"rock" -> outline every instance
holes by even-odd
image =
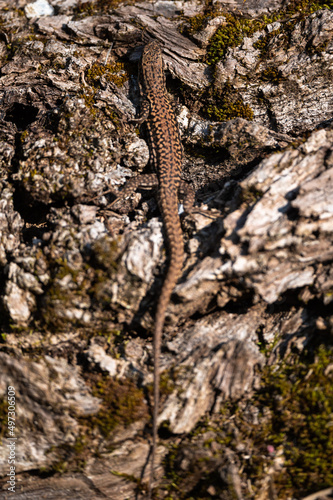
[[[51,16],[54,14],[54,10],[52,6],[46,1],[48,0],[37,0],[33,3],[29,3],[29,4],[25,6],[25,13],[27,18],[29,19],[34,18],[38,18],[44,16]]]
[[[16,455],[16,471],[18,472],[35,468],[49,466],[55,458],[51,448],[66,443],[73,444],[78,434],[78,427],[75,415],[91,415],[97,412],[99,408],[99,400],[91,396],[76,367],[70,366],[66,361],[47,357],[43,361],[34,362],[19,355],[15,360],[12,356],[2,352],[0,356],[1,363],[0,388],[2,396],[6,394],[8,386],[14,387],[17,404],[16,414],[17,418],[16,424],[19,434],[19,442]],[[3,446],[0,453],[2,463],[7,462],[7,449]]]
[[[248,393],[254,385],[255,373],[255,367],[262,362],[263,358],[255,344],[251,342],[251,338],[255,340],[254,334],[260,323],[259,317],[253,318],[252,314],[240,316],[223,314],[213,318],[197,322],[194,327],[183,333],[167,344],[168,350],[175,355],[168,361],[177,367],[176,389],[164,404],[159,418],[160,422],[167,419],[171,432],[178,434],[190,432],[202,416],[208,411],[217,411],[224,400],[237,399],[241,397],[244,392]],[[216,399],[216,390],[219,395]]]
[[[140,87],[137,65],[143,48],[142,33],[161,42],[168,94],[177,116],[184,149],[183,180],[193,183],[197,200],[191,215],[180,210],[186,255],[183,271],[170,300],[162,341],[160,423],[155,475],[155,496],[234,498],[304,497],[331,476],[331,456],[326,456],[332,410],[328,392],[331,388],[332,290],[333,173],[332,82],[330,66],[332,55],[332,10],[319,3],[230,1],[220,6],[179,0],[130,5],[53,0],[53,15],[29,19],[23,14],[29,8],[20,2],[14,10],[7,1],[1,2],[0,73],[1,120],[0,125],[0,420],[6,427],[8,386],[15,388],[17,437],[15,498],[132,498],[146,491],[152,403],[152,339],[156,306],[168,260],[168,251],[155,193],[145,188],[113,203],[129,178],[151,171],[146,130],[132,120],[140,114]],[[5,445],[0,450],[2,498],[8,497],[6,480],[8,457]],[[292,442],[301,443],[294,457]],[[310,434],[320,421],[320,433]],[[318,450],[321,460],[311,463]],[[301,421],[302,435],[296,432]],[[291,422],[293,435],[287,434]]]
[[[219,7],[222,6],[223,10],[232,11],[230,12],[238,11],[245,15],[252,16],[256,16],[273,12],[281,7],[281,1],[277,0],[260,1],[252,0],[247,0],[245,3],[241,0],[229,0],[222,2],[219,0],[214,0],[214,4]]]
[[[216,65],[216,86],[222,92],[227,82],[234,87],[253,111],[255,121],[278,132],[289,134],[313,129],[331,118],[332,79],[328,68],[332,57],[332,30],[333,14],[331,10],[323,10],[315,13],[307,18],[304,25],[300,22],[288,25],[277,24],[271,27],[266,27],[267,32],[255,33],[252,38],[245,38],[242,45],[228,50],[226,57]],[[287,41],[286,28],[292,30]]]
[[[19,247],[20,243],[22,229],[24,225],[24,222],[18,212],[14,210],[12,198],[13,194],[12,190],[8,188],[4,188],[1,192],[0,205],[0,263],[3,267],[7,262],[7,255]]]
[[[3,297],[3,304],[8,311],[11,320],[15,323],[19,325],[26,325],[36,304],[34,296],[31,293],[24,291],[18,286],[14,283],[8,282],[6,286],[5,294]]]

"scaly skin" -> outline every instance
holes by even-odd
[[[144,47],[140,69],[141,109],[140,117],[133,121],[139,124],[146,120],[147,125],[150,153],[150,159],[156,174],[137,176],[128,181],[120,196],[111,205],[117,204],[118,200],[124,198],[141,186],[150,187],[158,185],[159,204],[162,215],[169,251],[169,264],[157,305],[155,320],[154,341],[154,400],[153,423],[153,439],[148,499],[152,494],[152,485],[154,478],[154,468],[157,439],[157,423],[159,412],[159,397],[161,341],[167,308],[174,288],[181,274],[184,257],[184,249],[183,236],[178,211],[178,190],[182,191],[187,196],[184,200],[184,208],[190,212],[194,199],[194,190],[181,181],[182,149],[177,122],[166,91],[161,48],[156,41],[151,41]]]
[[[183,236],[178,211],[178,191],[181,180],[180,176],[182,165],[182,149],[176,117],[168,98],[166,90],[161,48],[156,41],[151,41],[144,47],[141,65],[141,91],[144,99],[142,108],[144,112],[140,120],[147,119],[147,125],[149,136],[151,160],[158,177],[159,195],[159,204],[162,215],[169,251],[169,265],[158,301],[155,320],[154,343],[154,401],[153,424],[153,441],[151,463],[151,469],[149,485],[149,499],[151,496],[151,489],[154,476],[154,467],[157,438],[157,422],[159,410],[159,393],[160,371],[159,361],[161,350],[161,341],[167,308],[174,288],[181,274],[184,257],[184,249]]]

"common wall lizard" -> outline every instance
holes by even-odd
[[[169,249],[169,265],[158,301],[155,319],[154,342],[154,399],[153,422],[153,438],[149,487],[149,497],[151,497],[151,490],[154,477],[154,468],[157,439],[157,424],[159,409],[160,358],[162,333],[167,309],[172,292],[181,274],[184,257],[184,247],[182,231],[178,213],[178,192],[181,182],[182,150],[177,121],[171,104],[167,96],[161,48],[156,41],[151,41],[144,48],[142,56],[140,76],[142,97],[141,114],[140,120],[147,120],[147,128],[149,137],[151,161],[158,178],[158,189],[159,205],[162,216]]]
[[[130,180],[123,191],[122,196],[126,195],[143,185],[150,186],[157,185],[160,211],[161,211],[169,250],[169,264],[157,305],[155,320],[154,339],[154,399],[153,422],[153,437],[148,498],[151,498],[157,440],[157,423],[159,412],[159,394],[161,341],[167,308],[174,288],[181,274],[184,257],[184,249],[183,236],[178,211],[178,193],[181,187],[186,193],[187,197],[183,207],[188,212],[194,200],[194,191],[181,180],[182,158],[182,147],[176,118],[166,90],[162,53],[160,46],[157,41],[150,41],[143,49],[140,71],[141,113],[139,118],[133,121],[138,123],[147,122],[147,126],[150,151],[150,160],[156,174],[139,176]]]

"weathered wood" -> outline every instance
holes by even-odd
[[[202,3],[163,2],[122,5],[107,12],[98,1],[99,10],[78,13],[77,2],[58,2],[57,15],[28,20],[8,2],[0,2],[0,96],[1,100],[0,145],[0,423],[6,423],[5,405],[8,384],[16,388],[18,444],[16,458],[17,487],[15,498],[135,498],[136,479],[145,478],[149,444],[151,367],[151,334],[165,257],[162,233],[156,202],[148,193],[138,193],[124,203],[123,214],[116,214],[107,207],[127,179],[149,169],[146,137],[132,123],[138,104],[137,62],[141,54],[143,32],[161,43],[167,71],[167,85],[181,103],[176,109],[185,151],[184,178],[193,181],[197,191],[197,210],[184,222],[186,259],[184,272],[170,303],[162,353],[161,432],[156,474],[161,499],[180,474],[179,488],[184,495],[275,500],[274,478],[287,472],[283,447],[275,449],[266,435],[258,445],[249,429],[256,429],[261,437],[271,411],[257,407],[250,396],[258,394],[261,371],[270,364],[279,371],[283,359],[294,356],[296,367],[304,346],[329,345],[332,329],[333,247],[332,11],[327,9],[284,16],[228,48],[212,70],[206,58],[213,33],[227,22],[227,14],[238,9],[250,18],[280,8],[281,2],[229,1],[217,15],[206,17],[198,33],[179,32],[188,12],[205,14]],[[1,498],[10,498],[6,483],[8,453],[5,445],[0,447]],[[243,415],[242,426],[237,423],[237,413],[228,417],[228,409],[235,401]],[[248,473],[253,460],[264,471],[259,479]],[[164,462],[174,469],[165,477]],[[328,381],[332,372],[329,364],[324,370]],[[3,445],[7,431],[0,430]]]

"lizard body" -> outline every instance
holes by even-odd
[[[159,393],[160,371],[159,361],[161,349],[161,342],[166,313],[172,292],[181,274],[184,257],[184,247],[182,231],[178,211],[178,192],[181,182],[182,150],[177,121],[166,91],[161,48],[156,41],[151,41],[144,47],[141,64],[141,90],[144,100],[142,118],[147,119],[147,127],[149,138],[151,159],[158,178],[158,189],[159,205],[162,216],[169,249],[169,264],[157,305],[155,320],[154,341],[154,400],[153,423],[153,438],[149,492],[151,497],[151,491],[157,439],[157,423],[159,408]]]
[[[174,288],[181,274],[184,260],[184,246],[182,230],[178,210],[178,192],[182,190],[186,197],[184,201],[184,209],[189,212],[194,202],[194,190],[181,180],[181,175],[183,151],[176,118],[166,90],[162,54],[159,44],[155,41],[150,41],[144,47],[141,61],[140,75],[141,110],[139,118],[132,121],[140,124],[145,121],[147,125],[149,147],[150,151],[150,160],[156,173],[137,176],[128,181],[119,198],[124,198],[141,186],[149,187],[158,186],[158,199],[169,250],[169,264],[156,308],[153,349],[154,357],[154,387],[153,436],[148,498],[151,498],[157,438],[157,423],[159,412],[159,393],[161,341],[167,308]]]

